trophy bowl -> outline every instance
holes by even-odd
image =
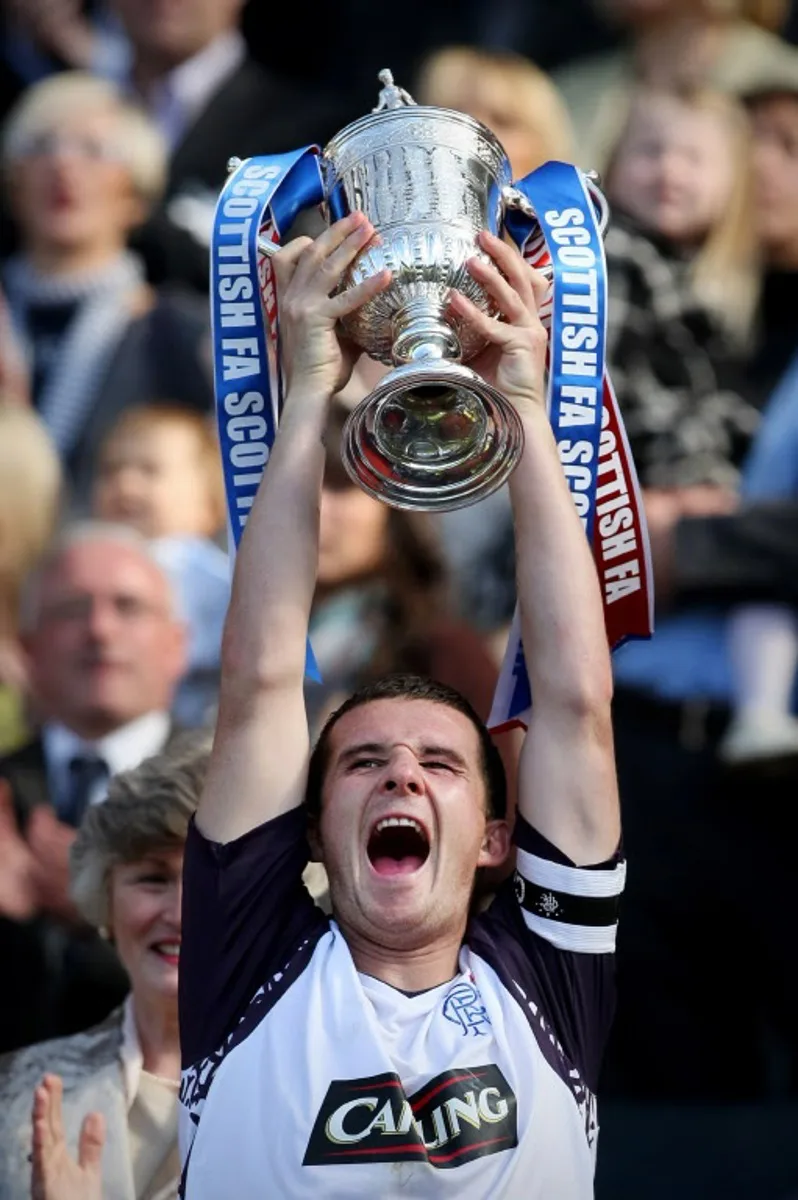
[[[482,311],[495,316],[494,303],[466,269],[466,261],[474,255],[488,261],[476,238],[482,228],[501,236],[506,208],[518,202],[506,153],[496,137],[482,124],[459,112],[415,104],[385,70],[379,74],[384,86],[376,110],[340,131],[324,149],[322,163],[328,220],[333,221],[357,209],[365,212],[377,233],[353,262],[340,286],[346,290],[388,267],[393,274],[389,287],[342,321],[343,332],[373,358],[394,367],[348,417],[343,438],[343,463],[351,478],[370,493],[394,507],[444,511],[475,503],[499,487],[514,469],[524,445],[520,419],[507,399],[465,364],[483,349],[484,340],[447,310],[450,291],[457,288]]]

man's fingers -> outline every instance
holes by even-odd
[[[390,284],[392,280],[392,273],[387,268],[372,277],[332,298],[328,303],[331,316],[336,319],[353,312],[374,296],[385,290]]]
[[[508,344],[514,336],[513,327],[490,317],[479,309],[474,303],[457,290],[451,290],[449,298],[449,303],[451,308],[457,316],[461,318],[473,329],[494,345],[502,346]]]
[[[474,256],[466,262],[467,270],[492,298],[507,321],[517,325],[530,324],[534,318],[529,306],[509,282],[499,272],[496,267]],[[529,290],[532,299],[531,284]]]
[[[297,282],[307,283],[310,278],[318,273],[319,269],[326,261],[352,234],[355,242],[362,236],[361,246],[374,232],[373,228],[364,213],[357,211],[336,222],[328,228],[306,248],[299,261],[296,272]]]
[[[271,260],[278,288],[284,290],[294,275],[298,263],[308,247],[314,243],[312,238],[305,236],[294,239],[285,245]]]
[[[103,1116],[98,1111],[87,1114],[82,1124],[79,1138],[78,1157],[79,1165],[83,1168],[95,1169],[99,1168],[105,1139],[105,1122]]]
[[[535,295],[533,279],[535,273],[524,260],[517,249],[484,229],[478,236],[480,246],[494,262],[516,293],[526,300],[533,300]]]
[[[319,265],[327,280],[326,286],[328,291],[337,283],[345,270],[374,236],[375,231],[370,222],[359,223],[339,246]]]

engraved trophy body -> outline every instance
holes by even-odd
[[[326,218],[331,222],[355,210],[364,211],[378,232],[348,270],[341,287],[349,288],[387,267],[392,271],[391,286],[342,321],[343,332],[371,357],[394,367],[346,419],[342,450],[344,465],[351,478],[370,494],[397,508],[446,511],[475,503],[505,483],[523,449],[522,425],[510,402],[466,364],[484,348],[484,341],[447,310],[450,289],[460,290],[484,312],[496,314],[491,299],[465,268],[467,259],[476,256],[488,261],[476,239],[483,228],[501,236],[507,209],[515,206],[534,216],[524,195],[511,186],[511,166],[502,145],[487,127],[465,114],[437,107],[416,105],[408,93],[394,85],[390,71],[382,71],[380,100],[374,111],[344,128],[326,145],[321,158]],[[603,226],[607,221],[602,195],[589,183]],[[278,248],[261,242],[262,251],[270,254]]]

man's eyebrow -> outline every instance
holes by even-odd
[[[349,747],[341,751],[339,755],[339,761],[347,760],[365,754],[386,754],[387,747],[385,743],[373,742],[364,742]]]

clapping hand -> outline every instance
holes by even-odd
[[[89,1113],[83,1121],[80,1132],[77,1161],[70,1155],[64,1131],[62,1109],[63,1083],[58,1075],[46,1075],[35,1092],[32,1115],[31,1200],[102,1200],[101,1156],[105,1138],[105,1124],[101,1113]]]
[[[44,805],[37,806],[29,817],[26,839],[20,832],[14,810],[10,782],[0,778],[0,859],[2,866],[0,873],[0,915],[16,921],[27,920],[43,910],[67,922],[78,920],[78,915],[69,895],[69,852],[76,835],[75,831],[61,822],[50,808]]]

